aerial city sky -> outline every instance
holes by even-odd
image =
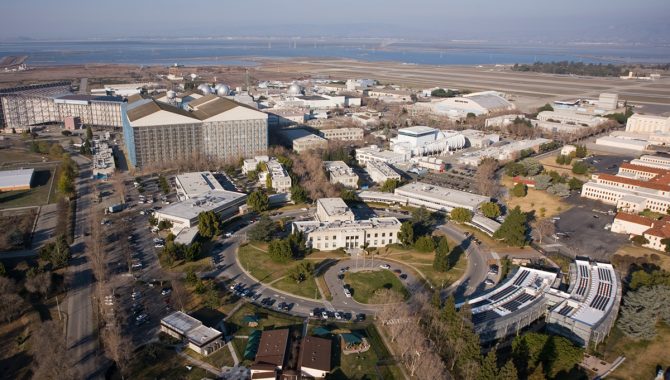
[[[220,1],[211,0],[177,1],[116,0],[107,2],[79,0],[27,0],[3,2],[0,17],[0,40],[33,39],[74,39],[144,37],[270,36],[383,37],[430,40],[451,39],[482,39],[490,41],[537,41],[634,42],[661,43],[670,40],[670,0],[644,0],[632,2],[621,0],[570,0],[558,1],[512,0],[503,2],[491,0],[456,1],[450,0],[416,0],[411,2],[396,0],[344,0],[333,2],[309,0],[288,0],[280,2],[266,0]]]

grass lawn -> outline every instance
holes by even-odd
[[[245,304],[226,321],[229,331],[234,335],[241,335],[245,336],[250,334],[254,330],[258,329],[262,330],[267,329],[302,324],[303,320],[302,318],[294,317],[281,313],[272,311],[264,308],[260,308],[250,304]],[[243,323],[242,320],[246,315],[256,315],[260,317],[259,325],[256,327],[250,327]]]
[[[13,149],[0,149],[0,163],[2,163],[2,167],[15,167],[18,165],[29,163],[38,163],[43,162],[42,157],[48,157],[48,155],[44,155],[30,152],[24,149]]]
[[[614,256],[631,256],[635,258],[640,258],[645,259],[644,261],[657,265],[661,268],[667,271],[670,271],[670,256],[668,254],[644,247],[636,246],[629,244],[625,244],[621,246]]]
[[[294,266],[296,262],[282,263],[278,263],[272,260],[264,250],[268,246],[261,246],[258,242],[253,245],[249,244],[239,247],[238,253],[238,257],[241,264],[252,276],[261,282],[266,283],[276,280],[282,277],[287,273],[288,269]]]
[[[320,299],[321,297],[316,285],[315,279],[313,278],[308,279],[300,283],[297,283],[292,279],[288,277],[285,277],[280,280],[272,284],[272,286],[280,290],[293,294],[304,297],[315,299]]]
[[[409,296],[408,292],[394,273],[388,270],[378,270],[374,271],[348,272],[345,275],[345,282],[350,286],[353,298],[358,302],[363,303],[374,303],[375,293],[381,289],[390,289],[400,293],[405,299]]]
[[[0,209],[30,206],[39,206],[47,204],[51,182],[54,178],[56,169],[35,170],[32,183],[33,187],[29,190],[25,190],[5,192],[0,193]],[[52,195],[48,202],[52,203],[57,201],[57,197]],[[53,192],[56,193],[56,186],[54,183]]]
[[[407,249],[401,246],[396,245],[381,250],[382,256],[398,260],[411,265],[425,275],[432,286],[439,287],[443,285],[446,286],[458,280],[463,274],[467,267],[467,260],[462,250],[453,240],[449,239],[449,245],[452,250],[450,255],[454,262],[452,268],[446,272],[438,272],[433,269],[434,252],[424,253],[418,252],[411,248]]]
[[[214,353],[208,356],[204,356],[190,349],[183,351],[190,356],[199,360],[201,360],[218,368],[225,366],[229,366],[230,367],[234,366],[234,361],[229,349],[227,346],[224,346],[218,350]]]
[[[636,341],[626,337],[617,327],[613,328],[609,337],[605,345],[600,347],[600,352],[604,353],[605,359],[611,362],[621,354],[627,358],[607,379],[618,379],[653,378],[656,374],[658,365],[666,368],[670,362],[670,350],[666,349],[670,339],[670,327],[660,322],[657,326],[657,334],[656,338],[650,341]]]
[[[333,337],[335,343],[332,356],[333,370],[328,378],[337,380],[352,379],[377,379],[381,380],[394,379],[402,379],[401,371],[394,364],[390,363],[391,355],[383,343],[373,323],[366,326],[351,328],[352,332],[366,339],[371,346],[369,350],[363,353],[346,355],[341,354],[340,339]],[[383,365],[378,364],[381,361],[385,361]],[[379,373],[376,368],[378,366]]]
[[[191,268],[195,273],[211,270],[212,266],[211,257],[208,255],[196,261],[191,262],[183,260],[179,260],[175,261],[175,264],[172,268],[162,263],[161,264],[163,268],[171,272],[185,273]]]
[[[249,339],[245,338],[235,337],[232,341],[233,348],[234,348],[238,357],[238,358],[241,362],[245,361],[244,356],[245,349]]]
[[[158,343],[154,343],[143,347],[132,355],[135,359],[131,365],[131,378],[144,379],[156,379],[160,378],[181,379],[190,379],[199,380],[213,375],[198,367],[193,367],[190,372],[185,366],[191,364],[177,354],[173,349]]]
[[[510,198],[506,199],[507,206],[511,209],[519,206],[522,211],[526,212],[535,211],[537,217],[543,217],[540,209],[545,208],[544,217],[551,217],[561,213],[571,208],[571,205],[565,202],[559,197],[552,195],[547,192],[528,188],[527,196],[520,198],[511,196]],[[503,185],[510,189],[513,187],[511,177],[505,177],[502,181]]]

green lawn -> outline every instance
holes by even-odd
[[[317,288],[316,283],[314,278],[308,279],[300,283],[297,283],[292,279],[288,277],[284,277],[284,278],[272,284],[272,286],[280,290],[293,294],[304,297],[315,299],[320,299],[321,297],[320,293]]]
[[[378,270],[374,271],[348,272],[345,276],[345,283],[350,286],[353,298],[358,302],[363,303],[375,303],[374,297],[377,291],[381,289],[390,289],[400,293],[405,299],[409,296],[408,292],[401,283],[394,273],[388,270]]]
[[[381,340],[377,331],[374,325],[371,323],[364,327],[359,327],[351,328],[351,331],[360,336],[365,338],[371,346],[369,350],[363,353],[357,354],[344,355],[341,353],[340,340],[336,337],[332,337],[335,343],[332,358],[333,370],[329,378],[338,380],[351,379],[377,379],[381,380],[394,379],[400,380],[403,379],[401,372],[396,365],[392,364],[391,356]],[[379,361],[384,361],[386,364],[380,365]]]
[[[56,172],[56,169],[41,169],[35,171],[33,178],[33,187],[29,190],[25,190],[5,192],[0,193],[0,209],[30,206],[39,206],[47,204],[51,183]],[[50,204],[56,202],[58,198],[55,196],[56,188],[55,183],[52,192],[54,193],[49,200]]]
[[[234,335],[241,335],[245,336],[250,334],[253,330],[258,329],[262,330],[272,328],[273,328],[302,324],[304,319],[288,315],[263,308],[260,308],[250,304],[245,304],[226,321],[229,331]],[[256,315],[260,317],[259,325],[256,327],[250,327],[243,323],[242,320],[246,315]]]
[[[133,354],[134,359],[131,365],[131,376],[128,378],[147,379],[169,378],[172,379],[190,379],[199,380],[206,377],[210,377],[213,375],[206,371],[194,366],[190,372],[185,365],[192,365],[183,358],[177,355],[174,349],[170,348],[158,343],[154,343],[146,346]]]

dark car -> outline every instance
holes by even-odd
[[[363,313],[358,313],[356,316],[355,321],[359,322],[367,320],[366,319],[366,315]]]
[[[407,277],[407,274],[402,274],[398,277],[404,280],[407,279],[408,275]]]

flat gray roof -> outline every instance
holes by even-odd
[[[203,172],[194,172],[184,173],[176,176],[177,183],[179,184],[185,195],[189,198],[214,190],[225,190],[219,182],[218,182],[210,171],[205,171]]]
[[[156,212],[156,214],[159,214],[192,220],[198,217],[199,213],[225,208],[226,206],[246,197],[247,194],[223,190],[214,190],[168,206]]]
[[[202,326],[202,322],[195,318],[187,314],[180,311],[177,311],[161,319],[161,323],[174,330],[184,335],[189,331],[197,327]]]
[[[12,170],[0,171],[0,188],[26,186],[30,186],[31,181],[34,173],[34,168],[28,169],[22,169]]]
[[[420,182],[415,182],[403,186],[395,190],[395,194],[407,196],[411,200],[416,199],[425,200],[447,207],[469,207],[473,209],[477,208],[479,204],[490,201],[490,197],[480,195],[443,187]]]

